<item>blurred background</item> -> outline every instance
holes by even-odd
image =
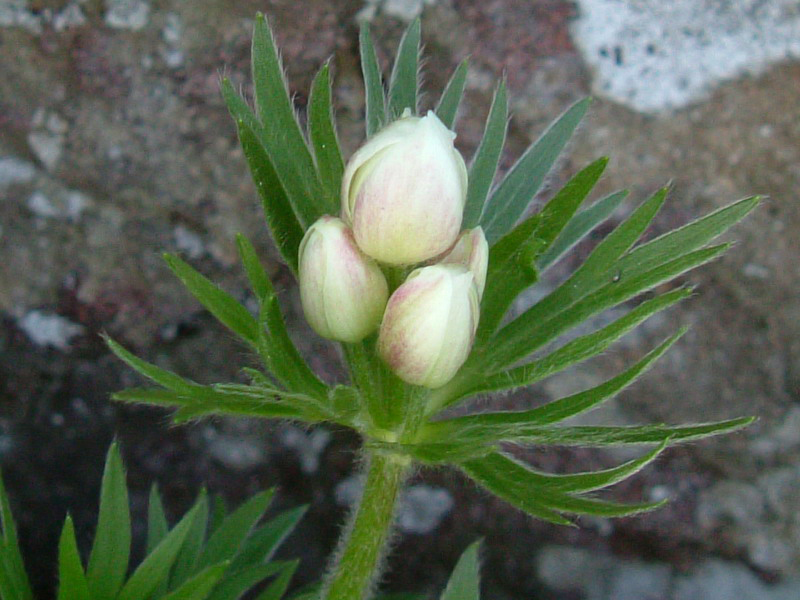
[[[384,70],[408,21],[422,13],[427,107],[434,104],[453,67],[470,55],[471,69],[457,130],[459,147],[468,159],[478,143],[496,81],[507,75],[512,111],[504,169],[571,103],[591,93],[596,102],[542,195],[546,199],[568,176],[601,154],[612,158],[595,197],[627,186],[632,200],[611,219],[617,223],[647,194],[671,180],[673,192],[650,234],[658,234],[733,200],[756,193],[770,198],[729,236],[739,242],[723,259],[683,278],[699,287],[695,297],[629,335],[603,357],[502,402],[528,406],[600,382],[684,324],[692,329],[642,381],[587,420],[606,423],[679,422],[756,415],[761,419],[744,432],[673,449],[641,475],[611,491],[613,500],[672,498],[666,509],[622,521],[583,520],[578,529],[544,525],[487,496],[449,470],[421,471],[412,481],[386,580],[387,588],[430,592],[442,586],[457,557],[471,541],[482,537],[485,597],[495,600],[656,600],[797,599],[800,588],[800,209],[800,3],[795,0],[358,0],[194,0],[0,0],[0,461],[19,526],[29,569],[42,599],[53,593],[57,536],[66,511],[72,512],[84,550],[92,537],[104,452],[116,436],[127,464],[136,539],[141,547],[148,487],[157,481],[173,518],[186,509],[202,485],[234,505],[261,488],[278,486],[276,510],[307,503],[310,511],[284,549],[303,558],[298,585],[318,578],[355,488],[357,440],[345,431],[222,419],[171,429],[164,411],[110,404],[109,393],[139,381],[106,351],[98,334],[104,330],[144,357],[201,382],[230,380],[253,359],[189,297],[159,258],[162,251],[178,252],[236,296],[247,299],[246,287],[235,256],[234,234],[241,231],[255,241],[281,292],[299,343],[326,378],[341,377],[335,349],[309,333],[298,311],[295,282],[276,258],[217,82],[222,72],[249,94],[249,39],[256,10],[270,18],[301,114],[315,69],[332,55],[341,142],[348,156],[363,139],[363,100],[357,50],[358,21],[370,21]],[[531,450],[518,452],[541,468],[563,472],[607,466],[629,457],[628,452]],[[587,253],[590,243],[558,266],[561,277]]]

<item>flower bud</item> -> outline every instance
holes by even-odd
[[[299,283],[302,306],[308,323],[322,337],[351,343],[360,341],[378,327],[387,301],[388,287],[384,275],[376,263],[360,251],[353,238],[351,230],[337,217],[323,216],[308,229],[299,247]]]
[[[473,273],[461,265],[437,265],[415,269],[389,299],[379,333],[378,350],[381,356],[398,377],[409,383],[432,388],[441,387],[454,376],[469,354],[479,319],[479,302]]]
[[[471,230],[464,231],[450,251],[436,262],[440,264],[459,264],[464,266],[474,274],[479,300],[482,296],[485,285],[488,264],[489,250],[487,241],[481,226]]]
[[[358,245],[367,255],[387,264],[413,264],[433,258],[451,246],[459,233],[467,192],[467,171],[462,157],[453,145],[454,133],[446,128],[432,111],[424,117],[403,117],[383,129],[366,142],[351,158],[345,170],[342,185],[342,218],[351,225]]]

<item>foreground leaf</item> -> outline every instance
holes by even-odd
[[[257,112],[265,133],[264,137],[265,147],[276,172],[293,204],[295,211],[301,218],[301,225],[306,228],[323,214],[334,214],[336,207],[328,196],[322,193],[314,163],[297,120],[289,94],[288,87],[273,36],[264,16],[258,13],[255,23],[252,46],[252,73]]]
[[[556,262],[583,239],[586,235],[611,216],[628,194],[628,190],[622,190],[611,194],[596,202],[591,206],[575,215],[567,224],[561,233],[553,243],[539,258],[537,262],[538,268],[543,271]]]
[[[2,538],[0,542],[0,590],[3,600],[7,597],[11,600],[32,600],[33,596],[20,552],[17,533],[8,497],[0,473],[0,525],[2,529]]]
[[[480,596],[480,588],[479,561],[478,554],[480,547],[480,542],[475,542],[466,549],[459,559],[449,580],[446,588],[440,598],[440,600],[479,600]]]
[[[315,158],[320,180],[329,197],[328,205],[334,206],[338,204],[342,177],[344,167],[336,131],[331,99],[330,60],[323,65],[313,82],[308,105],[308,126],[309,136],[314,149]]]
[[[215,316],[218,320],[244,340],[253,346],[257,343],[258,335],[258,323],[248,310],[230,295],[175,255],[165,254],[164,259],[173,272],[187,288],[193,296]]]

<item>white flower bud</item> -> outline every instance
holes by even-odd
[[[299,283],[302,306],[307,320],[313,329],[322,337],[352,343],[360,341],[379,326],[388,295],[388,287],[383,273],[374,261],[359,250],[353,238],[351,230],[337,217],[323,216],[308,229],[299,247]]]
[[[489,251],[487,240],[481,227],[464,231],[450,251],[437,262],[441,264],[459,264],[464,266],[473,273],[478,292],[478,297],[481,298],[484,290],[488,265]]]
[[[389,299],[379,333],[378,350],[381,356],[397,376],[409,383],[432,388],[441,387],[453,377],[469,355],[479,318],[479,302],[473,273],[460,265],[437,265],[415,269]]]
[[[342,185],[342,217],[352,228],[359,247],[368,255],[387,264],[414,264],[434,257],[448,249],[454,242],[460,230],[467,189],[467,171],[462,157],[453,145],[454,133],[446,128],[432,111],[424,117],[403,117],[383,129],[366,142],[350,159],[344,173]]]

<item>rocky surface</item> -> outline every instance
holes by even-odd
[[[799,264],[800,67],[795,62],[798,18],[791,2],[677,2],[647,20],[662,3],[643,2],[623,11],[616,2],[548,0],[372,0],[362,3],[308,1],[301,12],[291,2],[98,0],[0,0],[0,460],[18,517],[30,570],[43,599],[51,592],[57,531],[67,509],[74,515],[84,549],[90,538],[103,455],[113,435],[122,441],[139,535],[149,484],[158,480],[173,516],[185,508],[203,484],[233,503],[266,486],[279,486],[276,509],[308,502],[310,510],[286,550],[304,557],[302,583],[319,575],[345,509],[336,497],[342,482],[354,474],[356,440],[346,432],[276,427],[245,421],[217,420],[172,430],[160,411],[110,405],[108,393],[138,381],[107,354],[97,334],[105,330],[146,357],[203,382],[229,379],[251,358],[182,291],[158,256],[175,250],[243,300],[248,296],[236,262],[234,234],[241,231],[254,240],[279,287],[299,342],[325,377],[340,377],[335,351],[310,334],[298,313],[295,285],[270,245],[232,126],[217,90],[220,71],[248,91],[249,35],[255,10],[266,10],[274,26],[298,108],[303,109],[315,68],[333,54],[339,134],[348,153],[360,142],[363,105],[356,48],[357,19],[371,20],[384,68],[407,21],[422,12],[427,57],[426,100],[431,105],[453,67],[469,53],[473,61],[456,141],[468,156],[478,144],[495,81],[506,71],[513,111],[504,168],[568,105],[591,91],[598,95],[584,126],[551,180],[550,191],[590,160],[604,153],[613,157],[598,194],[629,186],[633,203],[671,179],[674,191],[652,230],[656,234],[739,197],[759,192],[770,199],[730,236],[740,241],[724,259],[684,278],[699,285],[697,297],[633,333],[601,359],[501,403],[523,406],[600,381],[686,323],[693,328],[647,377],[591,419],[620,422],[687,421],[757,414],[760,422],[740,434],[675,449],[629,484],[620,485],[609,495],[620,500],[670,496],[674,502],[659,512],[618,522],[587,520],[570,530],[535,523],[445,471],[419,474],[407,532],[398,542],[386,584],[398,589],[436,590],[467,543],[483,535],[486,591],[491,598],[718,598],[731,582],[754,598],[781,599],[800,576],[800,341]],[[567,471],[612,464],[621,454],[526,450],[524,455],[542,468]],[[620,65],[613,47],[601,54],[613,33],[621,49]],[[551,284],[577,263],[569,258],[560,265]],[[718,52],[720,44],[735,44],[743,54]],[[743,15],[733,26],[718,15]],[[696,27],[684,38],[679,34],[688,22]],[[686,69],[684,87],[674,61]]]

